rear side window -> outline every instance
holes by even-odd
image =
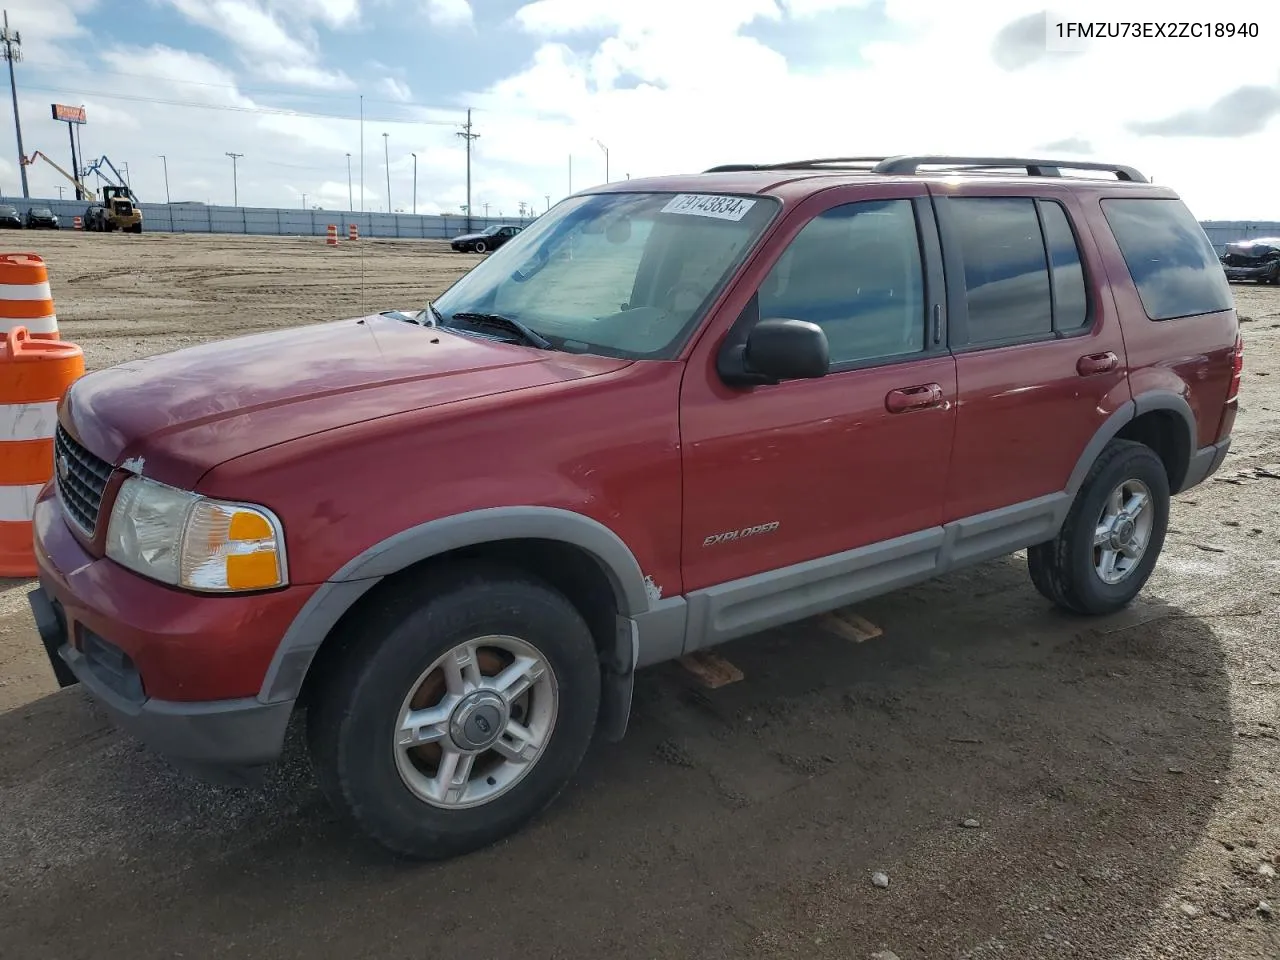
[[[1077,242],[1063,207],[1058,202],[1041,200],[1039,206],[1046,247],[1049,252],[1054,300],[1055,328],[1060,331],[1077,330],[1088,322],[1088,304],[1081,258]]]
[[[1233,307],[1232,295],[1220,262],[1203,229],[1180,200],[1156,198],[1103,199],[1102,207],[1136,287],[1147,316],[1153,320],[1167,320],[1227,310]]]
[[[1047,338],[1080,330],[1090,319],[1081,255],[1065,210],[1057,201],[1027,197],[964,197],[948,200],[950,231],[962,258],[968,321],[967,340],[970,345],[990,345]]]

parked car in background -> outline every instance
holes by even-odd
[[[33,207],[28,210],[26,217],[26,227],[34,229],[58,229],[59,223],[57,216],[47,207]]]
[[[1280,237],[1245,240],[1227,244],[1224,254],[1219,258],[1229,281],[1252,280],[1262,283],[1280,284]]]
[[[23,225],[23,220],[18,210],[15,206],[8,204],[0,204],[0,228],[22,229]]]
[[[521,231],[522,227],[508,225],[504,226],[494,225],[478,233],[466,234],[454,238],[451,245],[453,250],[460,252],[468,252],[485,253],[497,249]]]

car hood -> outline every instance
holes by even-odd
[[[390,415],[511,391],[585,378],[625,367],[628,361],[544,351],[453,333],[374,315],[215,342],[125,363],[84,376],[65,394],[60,418],[83,445],[100,457],[175,486],[192,488],[205,472],[226,460],[287,441]]]
[[[481,233],[472,233],[458,236],[452,239],[453,241],[457,241],[483,239],[491,239],[490,235],[488,235]]]

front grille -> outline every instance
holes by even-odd
[[[113,468],[111,464],[91,453],[73,439],[59,424],[55,432],[55,474],[58,492],[65,511],[72,521],[87,535],[92,536],[96,529],[104,491]]]

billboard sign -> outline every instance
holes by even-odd
[[[86,112],[84,106],[72,106],[54,103],[52,105],[52,116],[54,120],[82,124],[86,123]]]

